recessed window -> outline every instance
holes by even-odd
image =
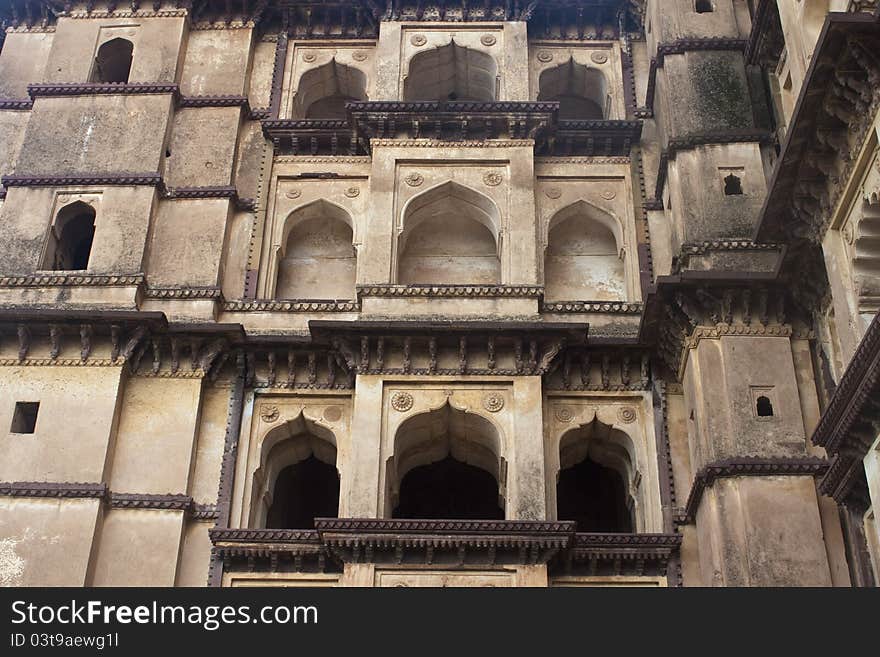
[[[710,13],[714,12],[714,6],[712,0],[695,0],[695,9],[696,13]]]
[[[10,432],[17,434],[33,434],[35,430],[39,406],[39,402],[16,402]]]
[[[81,201],[76,201],[60,210],[51,229],[45,255],[43,268],[49,270],[69,270],[76,271],[88,269],[95,232],[96,209]]]
[[[96,83],[127,83],[129,79],[133,52],[133,43],[127,39],[115,38],[101,45],[97,52],[90,81]]]
[[[756,406],[756,413],[758,417],[774,417],[774,409],[771,400],[766,396],[762,396],[757,397]]]
[[[734,174],[730,174],[724,178],[724,194],[727,196],[732,196],[743,195],[742,181],[740,177]]]

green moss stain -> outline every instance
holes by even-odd
[[[746,129],[753,127],[752,111],[748,89],[740,67],[736,65],[737,53],[702,53],[690,58],[689,65],[692,86],[695,92],[695,102],[697,113],[702,124],[701,130]]]

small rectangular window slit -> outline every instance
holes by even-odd
[[[34,434],[35,430],[38,412],[40,406],[39,402],[16,402],[10,432],[16,434]]]

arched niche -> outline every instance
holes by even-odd
[[[261,528],[307,529],[311,526],[287,527],[272,526],[286,514],[277,512],[283,501],[276,498],[277,493],[295,494],[298,498],[285,501],[296,507],[294,515],[311,520],[315,517],[334,517],[338,514],[339,498],[339,478],[337,466],[337,450],[336,437],[331,431],[301,415],[272,429],[263,439],[260,451],[259,465],[254,472],[251,493],[252,504],[250,526]]]
[[[367,77],[361,70],[338,62],[333,59],[327,63],[307,71],[301,76],[294,99],[292,111],[294,118],[319,119],[344,119],[348,116],[345,107],[346,102],[367,100],[366,88],[367,84]]]
[[[416,415],[405,420],[395,433],[393,455],[386,461],[386,517],[415,517],[409,513],[415,508],[423,518],[476,519],[500,519],[504,517],[506,493],[506,467],[501,431],[495,424],[482,416],[457,409],[446,403],[439,408]]]
[[[96,211],[92,206],[81,201],[76,201],[65,206],[59,210],[51,227],[48,241],[43,256],[43,270],[84,270],[88,269],[95,232]]]
[[[319,200],[295,210],[286,218],[281,237],[275,292],[275,299],[306,299],[349,300],[355,298],[356,264],[356,251],[353,245],[353,226],[351,216],[341,207],[323,200]]]
[[[576,62],[571,58],[566,62],[540,73],[538,101],[556,101],[560,103],[559,116],[560,120],[600,120],[609,118],[609,108],[608,85],[605,75],[599,70]]]
[[[447,182],[423,193],[410,201],[404,209],[403,228],[398,241],[398,283],[414,285],[498,285],[501,281],[500,245],[499,241],[501,218],[497,206],[490,198],[454,182]]]
[[[99,47],[94,61],[90,78],[90,82],[97,83],[128,83],[129,79],[133,56],[134,44],[130,41],[121,37],[108,40]]]
[[[627,283],[621,227],[615,218],[609,214],[583,201],[579,201],[555,213],[549,223],[544,263],[545,298],[549,301],[618,301],[627,299]]]
[[[465,101],[488,102],[495,101],[497,97],[498,77],[498,67],[493,57],[487,53],[459,45],[454,40],[445,45],[417,53],[410,61],[407,75],[404,81],[404,101]]]
[[[557,475],[556,490],[557,519],[577,521],[579,532],[600,533],[631,533],[644,523],[638,523],[640,475],[636,466],[637,460],[634,445],[627,434],[594,418],[591,422],[564,433],[559,444],[559,458],[560,470]]]

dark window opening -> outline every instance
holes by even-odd
[[[90,82],[96,83],[128,83],[132,63],[133,43],[124,38],[115,38],[101,45],[96,55]]]
[[[577,522],[577,531],[589,533],[631,533],[633,529],[632,517],[627,502],[626,486],[623,478],[618,472],[595,463],[589,457],[577,464],[563,470],[560,474],[557,486],[557,515],[559,520],[572,521]]]
[[[314,519],[318,517],[337,517],[339,501],[339,480],[336,468],[323,462],[312,455],[306,459],[281,470],[276,481],[272,504],[268,511],[266,529],[314,529]]]
[[[569,62],[544,71],[539,78],[539,92],[537,101],[555,101],[560,103],[558,116],[560,120],[601,120],[606,118],[606,98],[607,92],[605,78],[601,72],[570,60]]]
[[[765,396],[758,396],[756,407],[758,417],[774,417],[774,410],[771,402],[769,398]]]
[[[743,191],[741,179],[737,176],[732,173],[724,179],[725,186],[724,191],[725,196],[738,195],[743,195]]]
[[[714,12],[714,8],[713,4],[711,0],[696,0],[695,7],[696,13],[709,13]]]
[[[58,270],[84,270],[88,269],[95,232],[95,218],[96,214],[94,208],[79,201],[63,208],[59,213],[52,230],[44,264],[45,269]]]
[[[39,407],[39,402],[16,402],[10,432],[18,434],[31,434],[35,433],[36,424]]]
[[[463,463],[451,457],[428,465],[414,468],[404,476],[400,486],[399,503],[393,514],[393,518],[427,519],[496,520],[504,519],[504,511],[499,504],[498,484],[491,474],[477,467]]]

